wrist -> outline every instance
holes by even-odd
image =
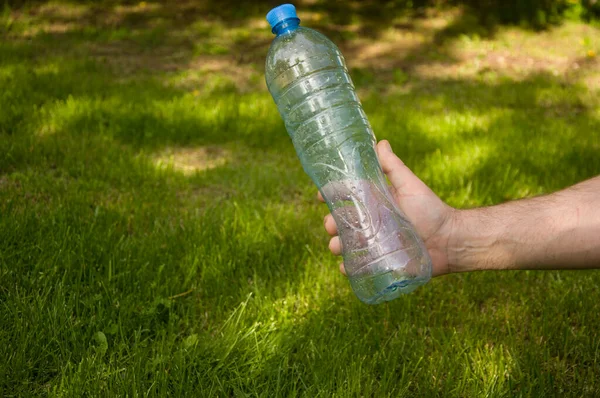
[[[447,251],[449,273],[511,268],[513,252],[504,244],[503,233],[504,227],[502,219],[494,215],[491,207],[465,210],[454,210]]]

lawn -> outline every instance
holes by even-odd
[[[96,396],[265,396],[378,396],[600,396],[600,271],[475,273],[440,277],[406,297],[376,307],[359,303],[327,248],[328,238],[321,223],[327,209],[316,201],[316,190],[302,169],[263,80],[263,63],[272,36],[263,17],[273,4],[266,2],[238,3],[227,0],[216,5],[205,2],[50,2],[1,12],[0,26],[0,396]],[[378,139],[388,139],[401,158],[450,205],[466,208],[551,192],[600,173],[600,28],[571,21],[538,33],[515,27],[483,28],[459,8],[418,14],[389,12],[375,23],[366,8],[343,12],[314,1],[298,7],[304,25],[322,30],[340,45]]]

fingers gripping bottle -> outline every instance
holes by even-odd
[[[293,5],[285,4],[271,10],[266,17],[276,37],[271,44],[266,62],[266,82],[285,124],[305,171],[318,187],[336,222],[342,245],[345,269],[355,293],[364,303],[375,304],[394,299],[426,283],[431,278],[431,261],[423,243],[404,215],[395,204],[388,187],[375,151],[375,137],[355,91],[342,55],[336,45],[319,32],[301,26]]]

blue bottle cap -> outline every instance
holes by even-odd
[[[295,6],[291,4],[284,4],[279,6],[272,9],[266,16],[266,18],[272,29],[277,25],[287,19],[298,19],[296,12]]]

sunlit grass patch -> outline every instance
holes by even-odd
[[[157,167],[162,168],[171,168],[174,170],[179,171],[185,174],[192,174],[198,172],[215,168],[223,165],[232,157],[231,153],[218,147],[187,147],[185,148],[168,148],[155,155],[154,160]]]

